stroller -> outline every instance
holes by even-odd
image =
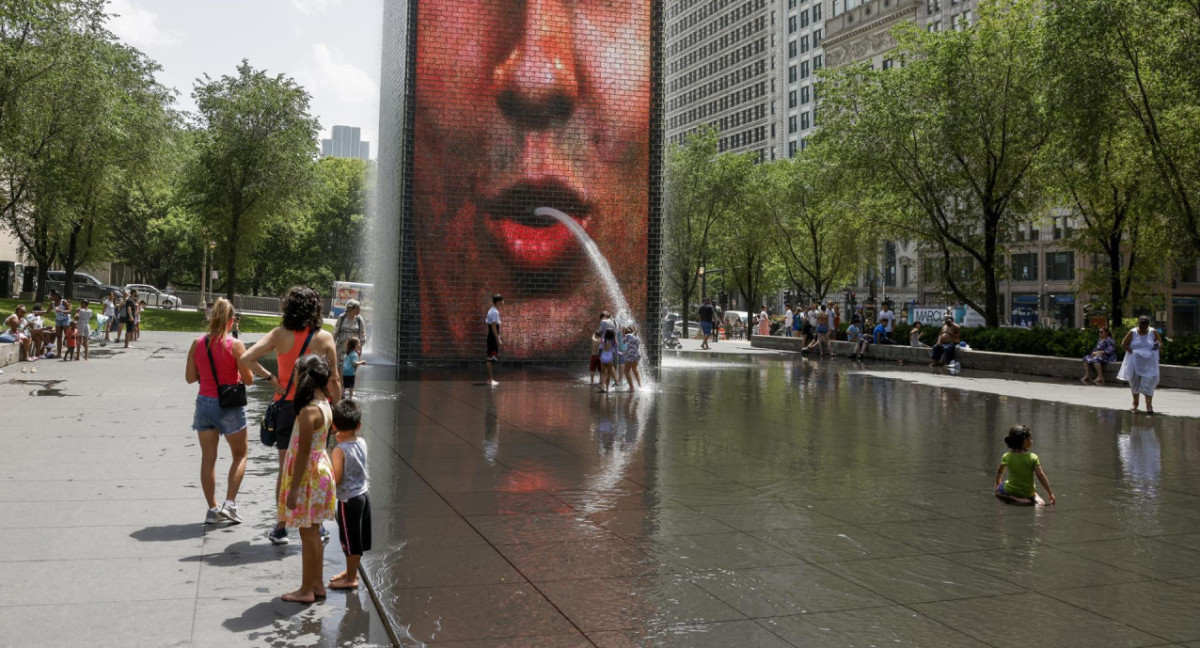
[[[677,334],[673,328],[664,336],[663,346],[667,349],[680,349],[682,345]]]
[[[102,314],[96,314],[97,325],[91,328],[88,337],[91,342],[100,342],[103,337],[103,332],[107,329],[110,318]]]

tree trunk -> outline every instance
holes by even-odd
[[[999,328],[1000,322],[999,292],[997,279],[996,260],[998,237],[998,216],[992,216],[987,218],[985,225],[984,277],[985,285],[985,324],[987,328]]]
[[[229,301],[233,303],[235,290],[237,250],[240,220],[240,214],[236,210],[233,214],[228,240],[229,240],[227,251],[228,255],[226,285],[226,296]]]
[[[79,264],[77,262],[79,243],[78,239],[80,234],[81,224],[77,221],[73,224],[68,241],[68,246],[66,254],[63,259],[64,275],[64,281],[63,296],[67,299],[74,299],[75,274]]]
[[[1120,253],[1120,241],[1118,236],[1115,246],[1111,241],[1108,247],[1109,265],[1109,274],[1111,305],[1109,319],[1109,327],[1114,336],[1121,325],[1123,318],[1123,295],[1121,277],[1122,267]]]

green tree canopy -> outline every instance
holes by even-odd
[[[998,326],[1002,307],[998,285],[1004,271],[1004,243],[1041,203],[1036,167],[1051,133],[1053,117],[1045,105],[1046,70],[1038,63],[1041,24],[1036,0],[983,0],[978,7],[979,22],[964,30],[932,33],[907,23],[896,28],[898,68],[877,71],[863,64],[830,70],[822,83],[822,126],[817,136],[862,187],[901,198],[906,204],[899,216],[915,215],[908,227],[940,252],[943,278],[950,291],[965,303],[983,313],[989,326]]]
[[[191,205],[203,221],[205,235],[219,244],[218,252],[225,260],[225,293],[231,299],[237,287],[238,262],[265,241],[280,241],[288,234],[272,226],[298,209],[312,182],[318,123],[309,113],[309,94],[293,80],[283,75],[271,76],[243,61],[233,76],[198,81],[193,94],[198,106],[196,154],[186,176]]]

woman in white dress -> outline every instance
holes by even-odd
[[[1153,414],[1152,400],[1155,388],[1159,381],[1159,357],[1162,341],[1157,330],[1150,328],[1150,319],[1146,316],[1140,316],[1137,329],[1131,329],[1120,343],[1126,353],[1118,375],[1118,380],[1129,382],[1133,398],[1132,411],[1136,412],[1139,407],[1140,395],[1146,395],[1146,410],[1148,414]]]

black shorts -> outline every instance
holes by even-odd
[[[339,500],[337,504],[337,521],[339,533],[338,537],[345,555],[355,555],[360,556],[365,552],[371,549],[371,522],[369,498],[369,494],[365,493],[344,502]]]
[[[346,389],[351,389],[355,387],[356,379],[356,375],[347,375],[343,377],[343,387]]]
[[[487,337],[487,357],[489,360],[493,359],[497,356],[499,349],[499,342],[489,329]]]
[[[278,412],[276,420],[276,442],[275,447],[279,450],[285,450],[288,448],[295,424],[296,414],[294,407],[294,401],[289,400],[279,402]]]
[[[126,322],[126,332],[134,332],[135,330],[136,321],[127,319]]]

